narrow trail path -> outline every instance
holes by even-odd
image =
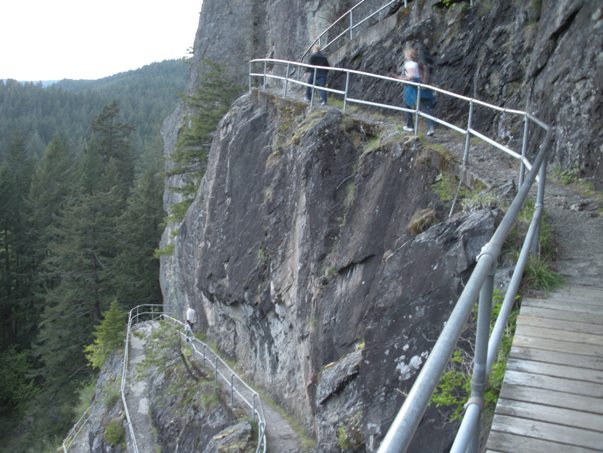
[[[305,451],[302,446],[302,442],[296,432],[294,431],[289,422],[270,406],[264,405],[264,413],[267,426],[266,431],[267,435],[268,453],[301,453]]]
[[[262,408],[266,423],[267,453],[304,453],[303,443],[300,438],[287,419],[271,406],[262,401]],[[203,352],[208,355],[208,360],[204,360],[198,357],[195,359],[197,364],[202,367],[211,375],[215,374],[217,368],[219,373],[229,378],[231,371],[219,361],[215,360],[216,354],[213,350],[208,349]],[[237,390],[248,402],[254,402],[253,392],[246,388],[236,385]],[[235,392],[234,397],[234,403],[240,407],[244,412],[250,412],[251,408]],[[222,379],[218,379],[223,394],[226,398],[230,398],[231,392],[231,388],[229,384]]]
[[[558,254],[556,264],[557,270],[568,284],[573,284],[603,287],[603,215],[601,215],[601,201],[594,196],[580,194],[571,186],[566,186],[555,183],[549,183],[545,192],[546,212],[554,231],[554,236],[557,243]]]
[[[148,338],[154,328],[157,324],[156,322],[146,322],[138,325],[134,329],[130,338],[130,344],[126,399],[136,437],[137,446],[140,453],[147,452],[155,452],[157,443],[154,437],[150,416],[147,384],[146,377],[141,375],[137,367],[145,360],[145,345]]]

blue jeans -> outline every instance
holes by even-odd
[[[316,77],[316,86],[322,87],[326,87],[327,75],[317,74]],[[322,102],[325,103],[327,102],[327,92],[324,90],[319,90],[319,94]],[[306,87],[306,100],[310,100],[312,96],[312,87]],[[312,84],[314,80],[314,72],[308,73],[307,83]]]
[[[420,99],[420,111],[421,111],[433,117],[434,103],[433,99]],[[414,129],[414,113],[409,112],[405,112],[406,118],[407,127]],[[434,129],[434,121],[430,119],[426,119],[427,124],[429,129]],[[411,105],[407,104],[407,108],[412,109],[416,108],[415,104]]]

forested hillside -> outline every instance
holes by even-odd
[[[0,83],[0,447],[1,452],[51,451],[73,422],[79,390],[95,376],[83,349],[98,337],[100,324],[110,306],[122,312],[140,303],[160,303],[157,260],[154,255],[162,229],[163,166],[159,130],[163,118],[173,109],[184,87],[188,68],[184,60],[154,64],[144,68],[97,81],[62,81],[48,88],[35,84],[6,81]]]
[[[96,80],[63,80],[46,87],[41,83],[24,83],[13,80],[0,81],[0,159],[4,155],[11,142],[17,137],[24,142],[31,155],[39,157],[45,148],[55,136],[60,136],[72,150],[81,145],[89,134],[91,121],[109,101],[116,100],[125,121],[134,126],[132,142],[138,152],[148,149],[160,149],[159,129],[162,121],[173,109],[179,97],[184,91],[189,68],[187,61],[182,59],[154,63],[139,69]]]

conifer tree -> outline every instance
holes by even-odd
[[[127,136],[132,129],[117,119],[119,112],[115,104],[109,104],[93,123],[93,135],[78,164],[76,173],[77,178],[72,195],[68,198],[50,230],[52,240],[48,246],[48,255],[42,263],[48,283],[44,298],[44,309],[35,351],[42,366],[39,371],[47,392],[56,392],[60,401],[69,401],[73,396],[73,386],[65,386],[69,382],[77,382],[90,373],[84,354],[84,345],[91,343],[93,328],[101,321],[101,314],[108,309],[116,294],[116,287],[114,262],[119,250],[118,223],[126,204],[126,196],[130,190],[132,169],[131,150]]]
[[[54,221],[55,216],[60,210],[68,196],[74,183],[72,179],[72,162],[65,142],[56,136],[46,149],[37,165],[33,176],[28,198],[30,215],[29,222],[32,226],[34,247],[38,263],[46,254],[45,249],[51,238],[49,234],[49,227]]]
[[[164,214],[162,207],[163,187],[163,176],[160,170],[160,162],[145,170],[137,180],[126,209],[120,220],[118,229],[121,244],[115,265],[114,274],[116,278],[118,298],[122,305],[129,308],[141,304],[147,304],[160,303],[161,295],[159,284],[159,262],[154,256],[154,251],[159,244],[163,227],[162,222]]]
[[[206,70],[202,77],[197,91],[191,96],[185,97],[185,101],[192,113],[188,125],[180,131],[177,142],[175,151],[171,157],[173,167],[167,175],[180,175],[183,184],[171,189],[183,194],[184,198],[182,204],[173,206],[177,218],[182,216],[192,201],[196,193],[200,181],[205,171],[207,159],[213,136],[219,122],[229,109],[232,103],[242,92],[242,87],[233,82],[228,76],[223,67],[209,60],[204,60],[203,65]]]
[[[31,178],[33,163],[26,149],[22,136],[16,133],[9,148],[0,176],[0,242],[0,317],[1,329],[0,346],[8,344],[26,344],[28,340],[23,334],[23,327],[30,302],[33,271],[30,255],[29,231],[25,216],[25,202]]]
[[[31,325],[28,331],[28,335],[33,338],[35,334],[41,309],[43,291],[52,287],[52,281],[48,279],[42,267],[43,260],[47,258],[49,254],[48,245],[56,239],[53,233],[57,228],[57,216],[61,212],[73,189],[74,182],[73,177],[72,162],[65,143],[56,137],[46,149],[36,167],[29,192],[27,205],[28,209],[28,222],[31,227],[30,239],[34,266],[34,296],[31,314]]]
[[[85,347],[86,357],[90,364],[94,368],[100,368],[105,362],[111,352],[116,350],[123,345],[125,334],[125,327],[126,313],[115,298],[111,303],[108,310],[103,315],[103,320],[96,327],[94,333],[94,342]]]

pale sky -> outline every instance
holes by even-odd
[[[188,56],[193,45],[203,0],[6,0],[0,8],[0,80],[9,78],[25,81],[72,79],[96,79],[139,68],[150,63]]]

